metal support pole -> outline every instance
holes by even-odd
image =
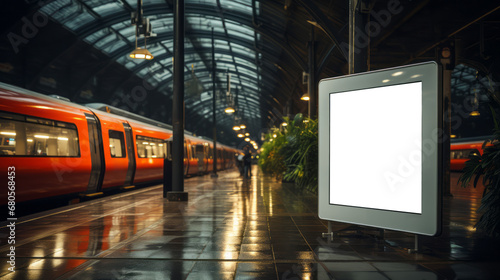
[[[139,25],[142,25],[142,17],[143,13],[142,6],[142,0],[137,0],[137,20],[136,27],[137,29]]]
[[[452,70],[446,69],[447,65],[451,63],[449,59],[441,59],[443,66],[442,86],[443,102],[443,115],[444,119],[443,124],[443,129],[445,133],[442,146],[443,178],[442,195],[445,197],[452,197],[451,191],[450,180],[450,140],[449,136],[451,135],[451,78]]]
[[[408,249],[408,253],[418,253],[419,251],[419,235],[417,234],[415,234],[414,239],[414,248],[412,249]]]
[[[349,0],[349,43],[348,66],[348,73],[351,74],[367,71],[368,67],[368,63],[367,61],[370,44],[370,38],[369,34],[364,33],[365,27],[367,20],[367,13],[363,13],[361,7],[367,3],[362,0]]]
[[[212,179],[218,177],[217,172],[217,139],[216,118],[216,97],[215,76],[216,71],[215,60],[215,55],[214,34],[214,29],[212,26],[212,80],[213,110],[213,171],[211,175]]]
[[[317,114],[316,102],[317,98],[316,85],[316,74],[315,51],[315,43],[314,26],[311,25],[311,40],[309,43],[308,54],[309,66],[308,64],[309,72],[309,77],[308,86],[309,98],[308,109],[310,119],[315,119]]]
[[[355,16],[356,16],[355,12],[357,1],[358,0],[349,0],[349,17],[348,21],[349,25],[349,45],[348,43],[349,48],[348,55],[348,74],[352,74],[355,73],[354,69],[354,65],[355,43]]]
[[[172,191],[167,193],[167,199],[170,201],[187,201],[188,195],[184,190],[184,105],[184,0],[176,0],[174,8],[174,74],[173,97],[173,133],[172,156]]]
[[[328,221],[328,232],[326,233],[322,233],[322,237],[324,238],[328,238],[329,237],[328,241],[333,241],[333,238],[334,234],[332,230],[332,225],[331,221]]]

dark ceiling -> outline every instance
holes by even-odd
[[[198,135],[212,137],[212,27],[215,47],[218,139],[227,144],[236,144],[238,140],[231,128],[236,122],[245,122],[253,139],[257,140],[266,129],[280,124],[284,116],[307,112],[307,103],[299,99],[308,90],[302,79],[304,72],[309,72],[309,42],[314,39],[316,84],[322,78],[348,74],[347,53],[349,8],[347,0],[232,0],[185,0],[185,78],[186,82],[185,103],[185,128]],[[41,93],[65,96],[78,103],[104,103],[171,124],[173,53],[173,0],[143,0],[143,15],[150,19],[155,36],[147,39],[147,47],[156,58],[149,61],[132,59],[127,56],[135,47],[135,28],[131,23],[131,13],[137,10],[137,0],[4,0],[1,13],[0,66],[0,81],[24,87]],[[357,31],[357,45],[366,55],[366,70],[371,70],[431,60],[439,61],[440,50],[446,46],[453,49],[455,64],[467,64],[499,81],[500,17],[499,1],[483,0],[472,1],[466,0],[445,1],[441,0],[386,0],[380,1],[357,1],[359,10],[367,20]],[[225,115],[223,109],[232,103],[238,110],[234,115]],[[138,45],[144,46],[144,38],[139,38]],[[228,95],[228,76],[230,76],[230,94]]]

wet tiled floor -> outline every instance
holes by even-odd
[[[327,223],[317,218],[317,196],[296,190],[293,185],[283,184],[254,170],[255,176],[247,180],[240,178],[235,171],[219,172],[219,178],[213,179],[208,176],[190,178],[185,181],[185,189],[189,194],[189,202],[168,202],[162,198],[162,186],[138,190],[22,218],[17,221],[15,232],[15,272],[10,272],[9,255],[11,245],[6,244],[8,233],[5,223],[1,229],[0,272],[1,279],[405,279],[500,279],[499,260],[499,243],[476,232],[473,226],[478,217],[475,211],[479,204],[479,195],[457,191],[457,196],[444,198],[443,234],[438,237],[419,237],[421,247],[419,253],[409,253],[408,249],[414,247],[414,235],[399,232],[333,223],[333,229],[338,232],[332,242],[322,238],[320,234],[327,231]]]

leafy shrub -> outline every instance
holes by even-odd
[[[477,211],[483,213],[476,225],[476,228],[483,230],[489,235],[495,237],[500,237],[500,141],[500,130],[496,128],[494,135],[494,140],[491,145],[487,146],[488,141],[485,141],[483,145],[483,154],[478,156],[473,156],[470,160],[466,162],[463,172],[459,180],[462,184],[463,187],[468,186],[471,179],[474,178],[474,187],[476,187],[481,175],[483,175],[483,184],[485,188],[481,201],[481,205]]]
[[[293,120],[286,119],[287,125],[282,132],[275,132],[276,138],[273,137],[273,133],[268,134],[266,143],[263,146],[263,150],[260,156],[259,163],[264,173],[271,174],[279,178],[281,177],[287,181],[293,181],[298,186],[315,193],[317,192],[318,158],[318,120],[304,119],[301,114],[297,114]]]
[[[278,137],[274,138],[271,133],[265,137],[267,141],[263,144],[261,153],[259,159],[259,164],[262,170],[265,174],[269,174],[278,178],[282,178],[284,171],[285,173],[286,167],[284,162],[284,158],[279,152],[285,141],[285,137],[280,133],[276,133]]]

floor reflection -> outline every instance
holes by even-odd
[[[16,272],[10,273],[4,256],[1,266],[1,279],[247,279],[500,279],[496,268],[499,260],[499,244],[475,231],[474,225],[478,218],[476,211],[481,201],[475,196],[461,191],[444,200],[443,233],[440,237],[420,237],[423,251],[410,255],[406,249],[413,247],[414,235],[391,231],[384,231],[385,239],[380,239],[378,229],[336,223],[332,226],[338,233],[333,241],[322,240],[321,233],[326,231],[326,222],[317,218],[317,197],[292,186],[261,175],[255,168],[251,179],[240,178],[238,172],[221,172],[216,180],[208,176],[192,178],[185,181],[185,188],[189,193],[189,202],[168,202],[163,199],[161,186],[135,191],[130,194],[93,202],[75,209],[20,223],[18,233]]]

